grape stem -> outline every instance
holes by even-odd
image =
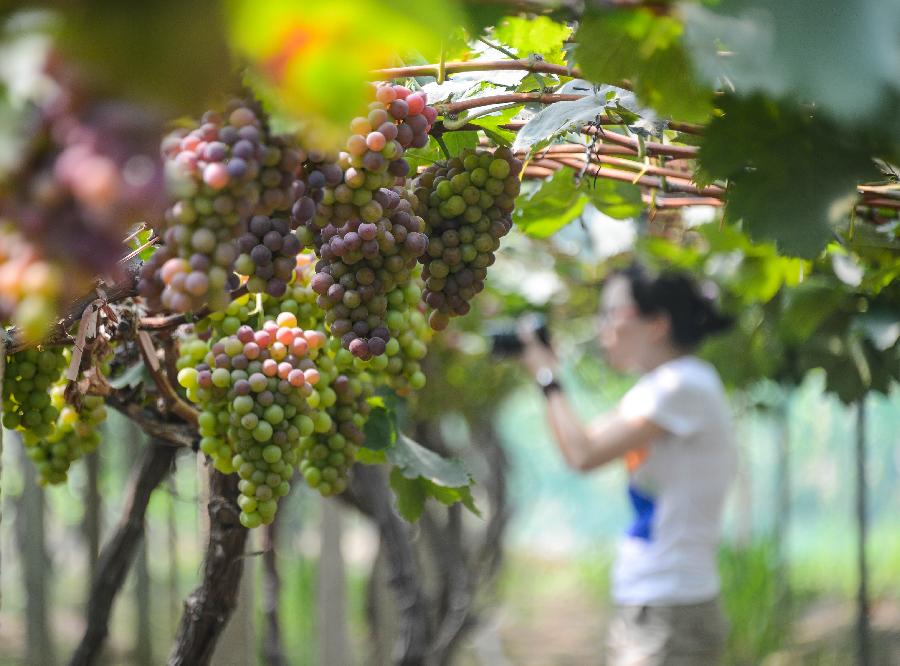
[[[433,135],[436,141],[441,149],[447,160],[451,160],[451,155],[441,135]]]
[[[197,410],[181,399],[161,370],[160,362],[155,349],[147,331],[139,331],[137,339],[139,349],[145,365],[160,393],[166,401],[171,411],[193,426],[197,426],[199,413]]]

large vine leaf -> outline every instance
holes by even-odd
[[[798,100],[813,101],[818,108],[842,120],[857,122],[862,118],[873,119],[882,115],[887,108],[896,113],[896,94],[900,89],[900,2],[826,0],[811,2],[785,2],[781,0],[730,0],[712,7],[686,2],[680,11],[685,21],[685,39],[699,74],[718,88],[727,79],[735,90],[747,95],[760,90],[774,97],[792,96]]]
[[[774,240],[783,253],[810,258],[819,254],[833,234],[833,225],[846,218],[855,195],[855,187],[858,182],[874,176],[875,170],[870,156],[874,151],[864,136],[855,137],[839,132],[831,122],[788,103],[777,103],[758,96],[746,99],[727,96],[719,101],[723,114],[710,122],[702,143],[699,158],[701,170],[708,177],[728,179],[730,183],[726,214],[732,221],[742,220],[745,229],[753,239]]]
[[[494,29],[493,38],[516,51],[520,58],[527,58],[536,54],[546,61],[559,64],[563,64],[566,60],[562,45],[572,32],[571,28],[564,24],[556,22],[548,17],[539,15],[533,18],[513,17],[507,17]]]
[[[575,55],[582,72],[587,78],[599,83],[616,83],[626,79],[631,81],[640,100],[663,114],[683,120],[704,121],[711,111],[711,90],[697,80],[682,40],[683,27],[679,20],[671,16],[659,16],[646,7],[587,13],[582,19],[575,40],[577,44]]]
[[[420,517],[427,499],[431,497],[446,505],[451,505],[460,502],[476,515],[480,515],[470,492],[472,479],[459,460],[445,458],[419,444],[399,431],[397,423],[400,406],[394,395],[376,396],[370,399],[373,408],[365,427],[365,445],[359,449],[358,460],[364,464],[379,464],[388,463],[393,465],[390,482],[397,499],[398,510],[407,521],[414,522]]]
[[[584,93],[584,98],[574,101],[557,102],[546,107],[531,118],[519,131],[513,146],[514,150],[528,149],[535,150],[547,144],[559,135],[593,121],[604,112],[605,108],[616,100],[619,89],[612,86],[603,86],[596,90],[588,82],[581,82],[581,88],[570,87],[565,92],[572,94]]]
[[[524,233],[537,238],[547,238],[579,216],[587,202],[587,198],[577,185],[574,173],[567,169],[562,169],[549,178],[534,184],[529,183],[528,191],[518,197],[516,208],[513,213],[513,221]]]
[[[590,202],[601,212],[615,219],[628,219],[636,216],[641,212],[643,205],[639,188],[624,182],[598,178],[594,179],[587,177],[584,181],[583,188],[590,197]]]
[[[390,478],[391,485],[395,492],[399,511],[406,520],[414,522],[420,517],[428,497],[432,497],[444,504],[451,505],[460,502],[476,515],[480,515],[470,493],[471,478],[460,461],[443,457],[401,434],[393,447],[386,451],[387,461],[394,465]]]
[[[438,58],[449,27],[463,25],[463,16],[456,1],[424,3],[411,0],[347,0],[338,3],[310,0],[301,3],[285,0],[262,1],[232,0],[227,3],[230,41],[237,53],[251,63],[256,91],[263,94],[271,107],[304,120],[314,130],[308,136],[324,145],[337,146],[344,140],[347,126],[353,117],[363,111],[368,100],[366,85],[372,69],[394,65],[400,50],[417,53],[434,63]]]
[[[784,293],[781,315],[778,322],[780,336],[789,344],[800,344],[806,341],[814,334],[824,321],[833,314],[845,299],[847,293],[835,287],[834,283],[820,278],[811,278]]]

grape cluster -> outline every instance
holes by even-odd
[[[367,400],[374,392],[374,377],[365,369],[367,364],[343,348],[339,339],[331,337],[325,347],[316,351],[315,361],[320,373],[320,381],[309,403],[313,408],[326,412],[332,424],[328,431],[318,432],[302,441],[300,471],[309,486],[326,496],[342,492],[346,487],[349,470],[355,461],[357,450],[364,440],[363,430],[371,408]],[[324,312],[316,305],[317,295],[309,286],[314,273],[312,255],[302,254],[297,256],[297,279],[289,288],[284,298],[265,302],[266,314],[278,309],[295,314],[302,328],[325,332]]]
[[[51,403],[50,388],[58,381],[68,364],[62,347],[49,347],[42,349],[32,348],[7,356],[3,388],[3,426],[11,430],[18,429],[29,433],[38,438],[48,437],[53,431],[60,410]]]
[[[270,217],[263,215],[256,215],[250,219],[247,232],[240,236],[237,243],[241,253],[235,264],[235,268],[238,273],[248,276],[247,288],[250,293],[265,293],[275,297],[280,297],[286,292],[287,286],[293,279],[296,257],[301,248],[301,242],[292,230],[290,219],[283,217]]]
[[[465,315],[469,311],[471,299],[483,289],[488,267],[493,264],[500,240],[512,228],[511,213],[520,188],[519,175],[523,166],[508,148],[502,147],[493,152],[470,149],[450,160],[432,165],[415,180],[415,191],[420,205],[418,212],[425,220],[429,239],[427,253],[420,260],[424,265],[423,277],[425,281],[424,301],[433,311],[428,319],[435,331],[445,329],[451,316]]]
[[[225,117],[215,112],[206,112],[198,127],[188,132],[179,131],[164,139],[162,148],[175,201],[166,214],[167,228],[163,235],[164,245],[143,268],[138,291],[154,306],[181,312],[197,309],[206,303],[214,310],[228,305],[229,280],[240,254],[238,240],[252,215],[266,216],[289,211],[298,194],[295,183],[299,167],[305,155],[284,138],[269,136],[264,118],[245,102],[232,102]],[[254,275],[272,273],[264,288],[279,289],[270,258],[261,250],[255,255],[251,252],[258,245],[269,247],[262,241],[249,250],[250,261],[242,261],[242,267]],[[257,265],[253,256],[257,256],[264,262]],[[253,284],[259,286],[261,278]]]
[[[315,386],[321,377],[315,363],[309,356],[309,351],[321,348],[327,342],[323,333],[298,328],[296,317],[290,313],[282,313],[256,331],[249,325],[241,325],[235,334],[223,337],[210,346],[203,363],[179,370],[178,381],[188,392],[188,397],[205,408],[200,417],[201,450],[212,457],[217,467],[224,472],[237,472],[241,479],[239,486],[240,521],[248,528],[271,522],[277,507],[277,498],[287,495],[293,470],[299,461],[301,439],[330,429],[331,423],[326,413],[307,409],[315,406]],[[191,342],[190,356],[196,355],[200,347]]]
[[[366,441],[363,430],[371,409],[368,399],[374,392],[373,377],[358,366],[358,359],[341,347],[340,342],[335,338],[331,338],[324,353],[320,354],[317,363],[328,383],[319,390],[318,408],[328,417],[329,429],[316,432],[302,443],[299,470],[308,485],[324,496],[338,494],[346,490],[349,471],[355,461],[357,450]]]
[[[26,453],[37,469],[39,485],[64,483],[71,463],[96,449],[100,442],[99,426],[106,418],[105,400],[99,395],[77,395],[74,404],[67,402],[65,394],[68,382],[63,373],[71,360],[71,351],[67,348],[52,348],[44,351],[28,350],[15,355],[12,359],[16,377],[4,407],[4,425],[9,428],[17,427],[22,430]],[[97,359],[106,375],[109,370],[109,357]],[[36,368],[34,375],[28,380],[32,367]],[[78,381],[84,374],[79,373]]]
[[[416,198],[402,189],[392,187],[396,179],[407,176],[410,167],[402,155],[407,147],[423,147],[428,141],[427,133],[436,115],[435,109],[427,106],[424,95],[411,93],[403,86],[384,85],[377,88],[368,116],[355,118],[350,127],[352,133],[335,163],[323,155],[311,155],[305,166],[305,193],[294,203],[293,218],[304,227],[297,232],[305,245],[314,248],[319,259],[311,286],[319,296],[317,303],[326,312],[332,335],[340,338],[344,347],[363,360],[384,354],[390,334],[385,322],[386,296],[395,288],[407,283],[417,258],[423,255],[427,246],[423,222],[415,213]]]

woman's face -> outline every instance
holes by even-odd
[[[666,329],[661,325],[660,317],[642,317],[632,296],[630,284],[626,277],[615,276],[608,281],[603,291],[600,311],[598,315],[599,344],[608,362],[613,368],[623,371],[643,371],[649,350],[665,341]]]

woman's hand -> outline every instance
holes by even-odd
[[[549,368],[556,376],[558,365],[558,360],[552,349],[541,341],[537,336],[533,327],[522,321],[517,328],[517,334],[523,345],[521,362],[533,377],[541,368]]]

